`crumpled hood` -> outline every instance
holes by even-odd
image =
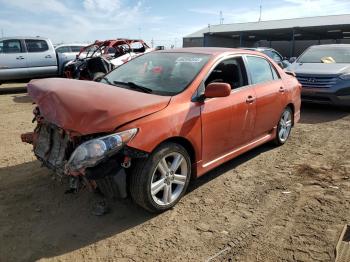
[[[348,64],[340,64],[335,63],[331,64],[321,63],[293,63],[293,64],[289,66],[287,70],[290,71],[294,72],[297,74],[301,74],[330,75],[341,75],[339,74],[350,72],[350,65]]]
[[[48,121],[66,130],[77,132],[83,135],[104,132],[111,132],[116,128],[126,123],[164,109],[170,101],[171,97],[148,94],[96,82],[67,79],[53,78],[48,79],[33,80],[28,83],[27,88],[29,95],[38,106],[43,117]]]

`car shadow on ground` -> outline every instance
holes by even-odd
[[[0,95],[5,94],[26,93],[25,92],[27,91],[26,87],[26,83],[10,83],[6,84],[1,84],[0,87]]]
[[[63,194],[69,186],[57,181],[53,181],[47,168],[41,168],[38,160],[14,166],[0,169],[0,244],[0,261],[33,261],[41,258],[57,256],[83,247],[123,232],[145,222],[155,216],[135,205],[129,200],[114,201],[111,206],[112,212],[106,216],[98,217],[91,214],[92,204],[99,200],[93,193],[83,192],[76,194]]]
[[[0,260],[7,261],[31,261],[46,257],[53,257],[73,251],[133,228],[148,221],[156,216],[135,205],[130,199],[114,201],[111,206],[112,212],[106,216],[98,217],[91,214],[92,203],[98,199],[92,193],[84,192],[77,194],[63,194],[67,186],[58,181],[53,181],[49,171],[45,168],[41,168],[38,160],[14,166],[0,169],[0,211],[0,222],[2,226],[0,233]],[[256,156],[274,148],[271,144],[267,144],[259,147],[222,165],[198,179],[191,182],[188,193]],[[18,254],[13,250],[22,250]]]
[[[313,124],[329,122],[335,121],[350,115],[350,108],[343,108],[329,105],[307,104],[302,104],[301,113],[301,118],[300,123],[309,124]]]
[[[12,97],[14,102],[17,103],[33,103],[32,99],[26,94],[22,94],[24,95],[13,95]]]
[[[187,191],[187,193],[191,192],[195,190],[205,184],[209,182],[223,174],[229,171],[234,169],[244,163],[256,157],[261,154],[274,149],[277,147],[271,142],[262,145],[247,152],[221,165],[210,171],[197,179],[192,180]]]

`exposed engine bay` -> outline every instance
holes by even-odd
[[[154,51],[142,40],[118,39],[117,40],[95,41],[94,44],[84,47],[77,56],[75,60],[68,62],[65,66],[63,75],[65,76],[63,77],[84,80],[95,80],[109,72],[118,66],[146,52]]]
[[[124,141],[118,140],[119,136],[114,134],[110,135],[102,134],[77,136],[53,124],[48,122],[41,116],[39,108],[37,107],[33,110],[34,116],[33,122],[36,121],[37,125],[33,132],[22,134],[22,141],[33,145],[34,154],[43,165],[53,171],[58,177],[69,177],[70,183],[69,193],[76,192],[83,188],[87,188],[91,191],[99,190],[105,197],[110,199],[127,197],[127,175],[132,159],[147,157],[147,153],[126,146],[122,146]]]

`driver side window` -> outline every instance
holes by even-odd
[[[235,58],[230,58],[223,61],[218,64],[213,70],[208,77],[205,82],[205,86],[213,82],[226,83],[230,84],[232,90],[249,84],[248,83],[246,72],[243,61],[242,57],[233,57]]]

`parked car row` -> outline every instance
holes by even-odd
[[[115,40],[97,41],[92,44],[87,46],[83,44],[64,44],[54,47],[52,43],[49,39],[40,37],[10,37],[10,38],[0,38],[0,83],[16,80],[61,76],[78,79],[93,80],[98,76],[102,76],[116,67],[145,52],[154,51],[144,41],[140,40],[119,39]]]
[[[33,144],[34,153],[43,165],[51,169],[61,176],[68,176],[71,180],[71,190],[77,191],[84,186],[103,193],[105,197],[111,198],[131,196],[135,203],[152,212],[162,212],[174,206],[186,192],[190,179],[198,177],[221,164],[253,148],[273,140],[277,146],[286,142],[294,125],[300,120],[300,85],[295,77],[286,74],[272,59],[256,51],[215,48],[185,48],[176,50],[151,52],[137,57],[107,73],[99,82],[57,78],[33,80],[28,84],[28,92],[37,106],[33,114],[38,125],[33,132],[21,135],[23,141]],[[99,207],[99,214],[103,214],[105,209]]]

